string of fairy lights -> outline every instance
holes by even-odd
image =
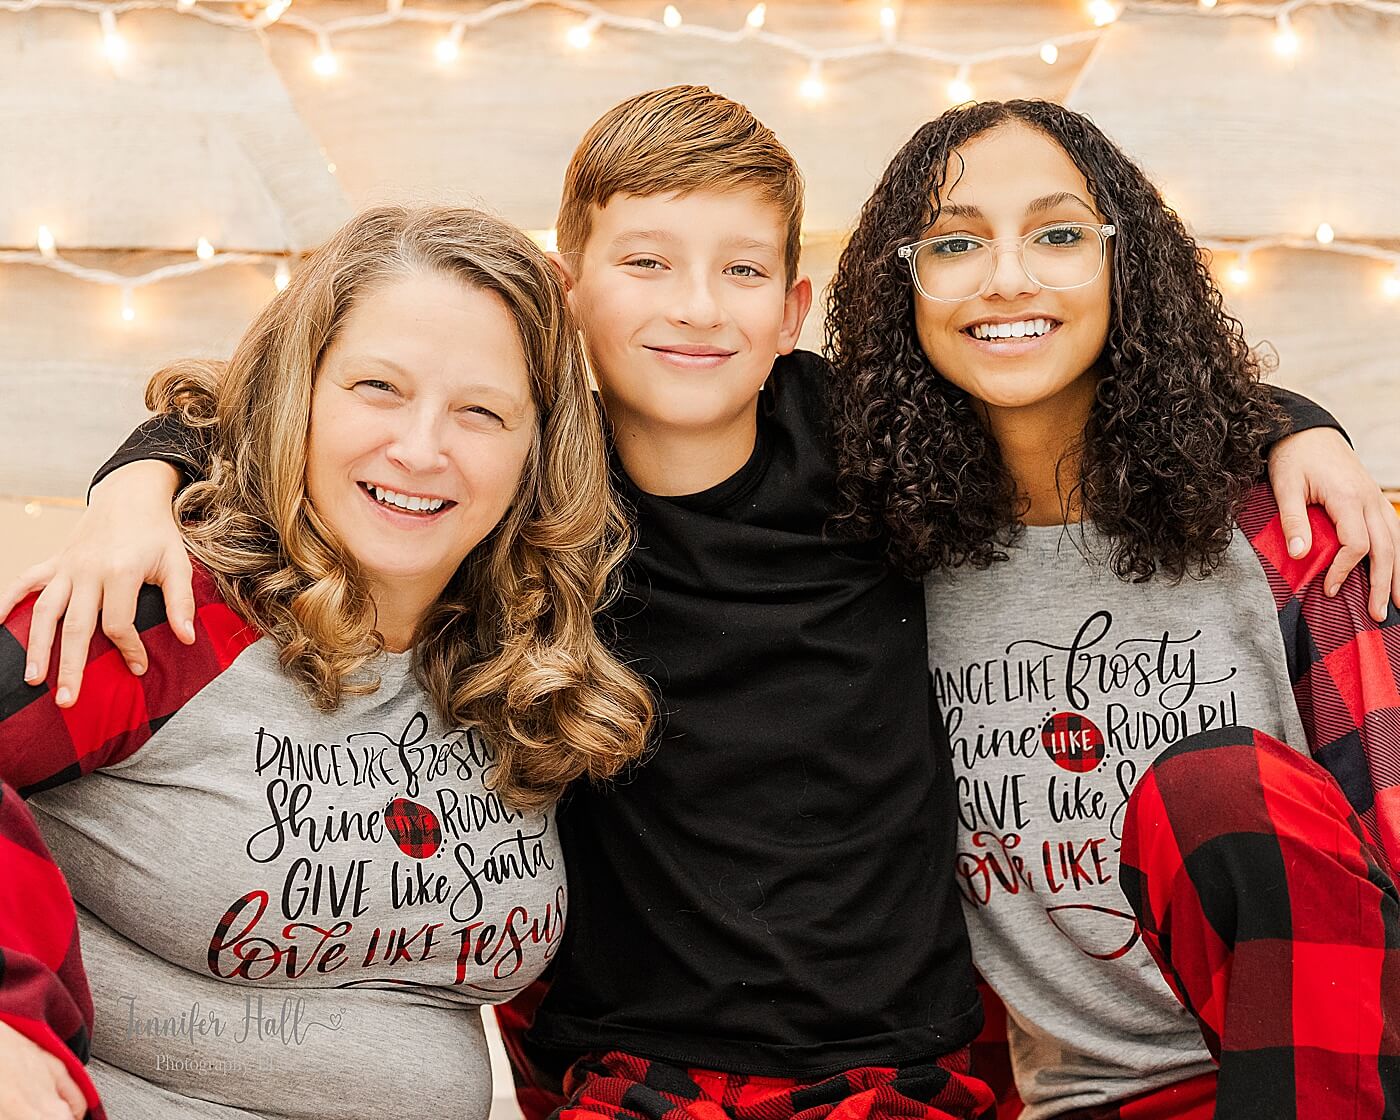
[[[471,34],[492,23],[544,7],[574,17],[560,39],[563,51],[586,52],[604,35],[649,35],[674,39],[687,37],[725,44],[752,43],[806,63],[796,94],[813,108],[828,97],[830,76],[844,64],[880,56],[903,57],[948,70],[947,103],[956,104],[975,99],[975,69],[996,62],[1035,58],[1048,67],[1060,66],[1065,49],[1096,44],[1123,16],[1169,16],[1203,19],[1250,19],[1271,28],[1270,47],[1282,65],[1298,57],[1304,46],[1293,17],[1307,8],[1349,8],[1400,17],[1400,0],[1287,0],[1271,3],[1219,0],[1087,0],[1084,6],[1085,26],[1053,37],[964,53],[903,37],[903,3],[871,4],[870,30],[855,42],[816,46],[772,29],[768,3],[753,3],[733,26],[723,27],[690,20],[679,3],[657,4],[654,17],[619,13],[589,0],[500,0],[470,12],[436,9],[400,0],[387,0],[381,11],[317,20],[287,0],[0,0],[0,14],[63,9],[96,17],[99,48],[119,81],[140,61],[124,29],[150,12],[180,15],[231,30],[266,37],[272,30],[306,36],[311,42],[310,70],[324,82],[346,76],[335,43],[348,35],[369,33],[402,23],[421,25],[429,32],[424,61],[445,69],[458,66]],[[32,248],[0,250],[0,264],[47,268],[79,281],[120,289],[120,318],[129,324],[138,318],[137,292],[152,285],[231,265],[266,267],[275,291],[288,285],[294,253],[221,251],[206,237],[199,237],[188,258],[135,275],[82,265],[62,255],[51,224],[38,226]],[[1239,242],[1201,242],[1221,256],[1221,280],[1228,287],[1241,291],[1253,281],[1252,261],[1261,254],[1278,250],[1332,252],[1382,264],[1379,293],[1386,300],[1400,300],[1400,252],[1383,245],[1344,236],[1324,221],[1307,237],[1297,232]],[[0,500],[21,501],[31,517],[58,500],[0,493]],[[545,248],[553,248],[553,231],[532,233]]]

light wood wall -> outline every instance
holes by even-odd
[[[828,65],[826,99],[810,106],[797,95],[805,64],[766,45],[601,30],[583,53],[563,46],[576,15],[544,5],[469,33],[453,66],[437,66],[430,53],[438,31],[411,23],[337,38],[341,73],[326,81],[309,69],[315,41],[291,28],[274,27],[260,37],[177,14],[171,9],[129,12],[119,20],[131,52],[117,74],[100,53],[98,20],[89,13],[39,9],[0,16],[0,248],[31,248],[38,224],[50,225],[65,257],[128,273],[190,258],[195,239],[206,235],[219,249],[282,252],[313,247],[360,205],[386,200],[465,201],[485,205],[530,230],[552,226],[561,174],[577,136],[610,104],[641,89],[682,81],[704,82],[751,105],[790,145],[809,177],[806,266],[823,285],[859,206],[888,158],[917,125],[946,107],[950,67],[881,58]],[[1066,47],[1053,67],[1035,57],[982,64],[970,73],[978,97],[1053,97],[1089,113],[1146,166],[1202,239],[1309,234],[1325,219],[1345,238],[1400,247],[1400,146],[1391,139],[1400,98],[1400,19],[1349,7],[1302,8],[1293,18],[1303,48],[1291,64],[1273,54],[1271,21],[1199,15],[1194,0],[1182,0],[1177,16],[1129,10],[1096,43]],[[59,508],[28,518],[22,500],[34,495],[80,497],[92,469],[142,415],[141,388],[151,370],[177,355],[224,355],[271,290],[271,265],[232,265],[136,291],[134,322],[121,321],[118,292],[27,265],[0,265],[0,577],[46,551],[71,516]],[[1252,338],[1277,350],[1279,381],[1312,394],[1342,417],[1366,463],[1384,482],[1400,488],[1400,372],[1394,354],[1399,303],[1380,294],[1387,266],[1330,253],[1278,251],[1256,255],[1251,285],[1227,296]],[[956,51],[993,51],[1088,28],[1083,3],[1058,0],[905,0],[900,35]],[[873,37],[879,5],[865,0],[773,0],[767,28],[822,47]],[[688,21],[738,27],[750,4],[725,0],[680,0]],[[297,0],[294,9],[318,20],[383,8],[361,0]],[[661,3],[607,0],[609,10],[656,19]],[[431,0],[434,8],[481,12],[483,3]],[[812,316],[804,341],[819,343],[819,316]]]

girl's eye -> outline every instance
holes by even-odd
[[[1078,225],[1068,225],[1042,230],[1037,239],[1038,243],[1051,246],[1071,246],[1077,244],[1084,239],[1085,233]]]
[[[953,236],[936,241],[929,247],[932,252],[939,255],[961,255],[975,250],[982,244],[978,241],[970,238]]]

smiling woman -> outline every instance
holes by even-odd
[[[592,623],[628,537],[609,487],[601,427],[556,273],[525,235],[473,210],[384,208],[363,213],[335,236],[255,321],[227,365],[181,362],[153,378],[147,403],[177,413],[207,439],[208,477],[187,487],[175,504],[196,577],[193,646],[181,646],[153,587],[142,592],[136,622],[151,658],[145,674],[132,677],[103,636],[90,645],[86,688],[63,710],[52,679],[21,683],[32,598],[0,630],[0,851],[22,880],[0,895],[0,1083],[40,1070],[39,1051],[61,1058],[91,1105],[100,1099],[114,1116],[368,1118],[427,1113],[451,1099],[459,1116],[486,1116],[492,1088],[479,1008],[526,988],[558,949],[568,902],[552,804],[569,780],[608,777],[641,752],[652,712],[649,691],[601,645]],[[71,1086],[48,1070],[54,1104]],[[30,798],[37,834],[13,791]],[[73,894],[44,859],[46,842]]]

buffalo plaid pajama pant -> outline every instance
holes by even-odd
[[[1129,801],[1124,827],[1121,880],[1148,947],[1174,993],[1196,1018],[1220,1070],[1124,1101],[1060,1114],[1063,1120],[1400,1120],[1400,894],[1334,778],[1306,755],[1249,728],[1229,728],[1194,736],[1163,753],[1147,771]],[[918,1066],[858,1068],[814,1083],[695,1070],[618,1053],[588,1056],[568,1070],[562,1098],[522,1085],[522,1105],[529,1120],[539,1120],[551,1106],[560,1120],[870,1120],[898,1117],[1014,1120],[1021,1107],[1012,1090],[995,1107],[993,1090],[970,1073],[967,1049]],[[520,1036],[525,1024],[506,1011],[503,1024],[518,1076],[525,1065]]]

